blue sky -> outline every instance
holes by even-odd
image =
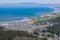
[[[19,3],[26,2],[30,2],[42,4],[60,4],[60,0],[0,0],[0,4],[10,3],[8,4],[13,3]]]

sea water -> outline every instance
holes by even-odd
[[[31,8],[19,8],[15,7],[17,8],[0,8],[0,22],[13,21],[23,19],[25,17],[35,16],[39,16],[43,14],[43,13],[47,13],[52,12],[55,10],[53,9],[48,7],[44,7],[34,8],[35,7]]]

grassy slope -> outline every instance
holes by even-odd
[[[33,21],[45,21],[56,18],[56,16],[48,16],[44,17],[38,17]]]
[[[12,40],[14,37],[14,40],[16,36],[19,36],[21,38],[18,40],[22,39],[23,40],[27,40],[25,39],[29,40],[32,39],[30,40],[35,40],[37,38],[27,32],[23,31],[10,31],[12,30],[8,31],[5,31],[1,30],[0,33],[0,40]],[[38,39],[40,40],[39,37]]]

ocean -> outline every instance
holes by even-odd
[[[39,16],[45,13],[53,12],[54,10],[54,9],[47,7],[43,7],[33,8],[35,7],[31,8],[19,8],[15,7],[17,8],[0,8],[0,22],[13,21],[23,19],[25,17],[35,16]]]

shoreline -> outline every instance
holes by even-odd
[[[5,24],[10,23],[15,23],[19,22],[30,21],[32,18],[31,17],[36,17],[34,16],[29,17],[25,17],[19,20],[11,21],[0,22],[0,24],[4,24],[7,23]],[[45,13],[45,14],[49,14],[58,13],[60,12],[60,10],[57,9],[59,8],[51,7],[49,5],[49,7],[54,9],[56,11],[54,11],[50,13]],[[40,17],[41,17],[41,15],[39,16]],[[29,18],[30,18],[30,19],[29,20]],[[44,15],[44,14],[43,14],[43,15]],[[37,16],[37,17],[38,17],[38,16]]]
[[[11,24],[15,23],[26,22],[33,20],[28,18],[24,18],[21,20],[12,21],[6,22],[0,22],[0,25],[7,25],[13,23]]]

